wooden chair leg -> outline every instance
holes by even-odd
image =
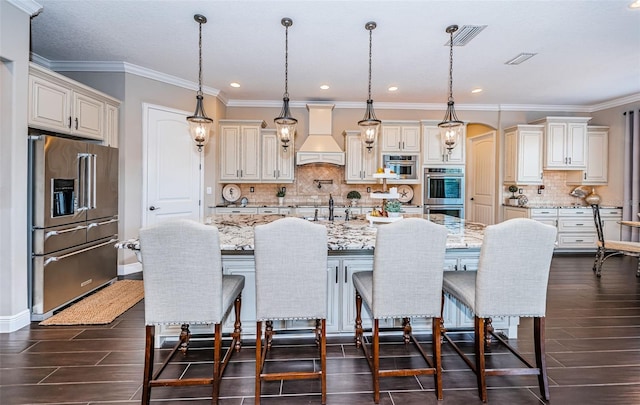
[[[321,403],[326,405],[326,394],[327,390],[326,383],[327,372],[326,363],[326,355],[327,357],[326,348],[326,319],[322,319],[321,322],[320,353],[321,371]]]
[[[443,400],[442,372],[441,357],[441,318],[432,318],[432,330],[433,360],[435,371],[434,378],[436,394],[438,400]]]
[[[262,347],[261,343],[262,339],[262,322],[257,320],[256,329],[256,356],[255,354],[256,362],[255,389],[255,405],[260,405],[261,387],[262,358]]]
[[[409,344],[410,342],[410,337],[412,332],[412,328],[410,322],[410,318],[405,317],[402,321],[403,329],[403,339],[405,344]]]
[[[182,353],[186,355],[191,335],[189,327],[189,324],[182,324],[181,327],[181,332],[179,337],[180,343],[181,341],[180,349]]]
[[[355,300],[356,319],[355,322],[355,338],[356,348],[360,348],[362,345],[362,339],[363,333],[361,313],[362,305],[362,298],[356,289]]]
[[[483,403],[487,401],[486,377],[485,372],[485,355],[484,351],[485,331],[485,319],[475,316],[474,326],[475,332],[475,354],[477,383],[480,397]]]
[[[222,378],[221,372],[222,372],[221,362],[222,340],[222,331],[221,324],[217,323],[214,327],[214,352],[213,375],[213,381],[212,404],[217,405],[218,401],[221,380]]]
[[[545,317],[534,317],[534,341],[536,362],[536,366],[539,370],[538,381],[541,394],[547,402],[550,398],[547,372],[546,368],[545,341]]]
[[[142,404],[146,405],[150,404],[150,382],[153,374],[153,370],[155,350],[155,326],[151,325],[146,325],[145,352],[144,370],[143,381]]]
[[[234,313],[235,317],[234,326],[233,339],[235,342],[235,346],[234,348],[236,352],[239,352],[241,348],[241,334],[242,330],[241,325],[241,293],[236,298],[234,302]]]
[[[374,401],[377,405],[380,401],[380,374],[379,351],[379,320],[374,318],[373,337],[372,347],[373,363],[373,368],[372,373],[374,389]]]

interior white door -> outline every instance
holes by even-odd
[[[495,223],[495,197],[496,193],[495,174],[496,167],[495,150],[495,131],[492,131],[469,139],[467,173],[468,194],[470,197],[468,200],[467,219],[471,221],[490,225]]]
[[[179,218],[186,218],[200,221],[202,217],[202,186],[201,155],[190,136],[186,119],[190,114],[186,112],[155,105],[143,104],[144,122],[143,137],[145,144],[143,169],[145,173],[146,182],[143,191],[143,222],[142,226],[149,226],[168,219]]]

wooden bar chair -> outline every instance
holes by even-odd
[[[601,277],[601,274],[603,263],[609,258],[616,255],[621,255],[632,256],[638,258],[638,265],[636,273],[636,277],[640,277],[640,242],[636,242],[615,240],[605,240],[604,235],[603,226],[600,214],[599,205],[595,204],[592,207],[594,217],[594,221],[598,238],[596,256],[594,261],[593,270],[597,277]]]
[[[440,340],[442,293],[442,282],[448,230],[444,227],[420,218],[408,218],[397,222],[379,227],[377,231],[373,270],[354,273],[352,277],[356,292],[356,347],[362,349],[372,372],[375,404],[380,402],[380,377],[428,375],[434,375],[436,396],[440,401],[443,397]],[[379,320],[390,319],[403,319],[403,339],[405,344],[412,342],[425,361],[427,368],[380,370]],[[429,358],[412,333],[410,318],[432,318],[432,359]],[[372,343],[365,342],[361,314],[362,302],[368,307],[373,319]]]
[[[256,343],[255,403],[260,404],[262,381],[309,379],[319,379],[321,383],[321,403],[326,404],[326,329],[327,307],[327,268],[328,248],[326,227],[298,218],[288,217],[264,225],[256,226],[254,236],[255,254],[256,317],[257,315]],[[266,372],[265,362],[272,347],[275,332],[272,325],[274,320],[315,320],[315,327],[313,331],[319,350],[320,368],[313,371],[298,371]],[[264,344],[262,340],[263,322],[266,322]]]
[[[140,245],[143,263],[144,297],[146,333],[142,404],[150,404],[151,387],[175,386],[212,385],[212,403],[217,404],[223,372],[234,351],[240,351],[241,324],[240,320],[241,296],[245,281],[244,276],[232,275],[223,275],[218,230],[214,227],[183,219],[168,221],[140,230]],[[191,336],[189,324],[214,324],[214,337],[213,371],[211,377],[201,378],[162,378],[162,372],[178,350],[186,354]],[[179,339],[159,368],[154,372],[156,325],[182,325]],[[235,321],[230,345],[222,359],[222,324],[234,307]]]
[[[486,227],[477,271],[445,271],[443,281],[443,293],[451,296],[467,307],[474,313],[475,350],[475,365],[469,359],[447,334],[443,333],[445,338],[475,373],[480,397],[483,402],[487,402],[486,377],[498,375],[537,375],[540,391],[545,400],[549,400],[549,393],[545,354],[545,318],[548,277],[556,238],[556,228],[530,219],[518,218]],[[533,317],[534,333],[535,367],[502,337],[495,333],[491,326],[491,318],[498,317]],[[485,350],[491,340],[492,335],[521,361],[527,368],[502,368],[490,369],[486,368]]]

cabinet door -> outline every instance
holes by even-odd
[[[580,123],[567,123],[567,148],[568,166],[573,167],[586,167],[586,124]]]
[[[29,89],[30,93],[28,122],[30,126],[41,128],[63,133],[69,133],[71,126],[71,115],[70,111],[71,99],[71,91],[70,89],[48,81],[35,76],[29,75]]]
[[[346,149],[346,156],[345,179],[348,182],[360,182],[363,178],[363,159],[362,144],[359,136],[349,135],[345,137]]]
[[[518,135],[516,131],[512,132],[507,132],[505,135],[505,146],[504,151],[505,155],[504,160],[504,167],[503,178],[505,183],[516,183],[516,173],[517,151],[516,147],[517,145],[517,137]]]
[[[519,184],[542,184],[542,156],[543,144],[542,133],[538,131],[532,131],[522,130],[518,135],[518,142],[517,146],[518,152],[516,161],[517,171],[516,182]]]
[[[287,181],[292,182],[294,179],[294,172],[295,168],[294,161],[294,151],[295,149],[292,141],[286,151],[279,145],[277,146],[276,151],[277,158],[276,160],[278,164],[277,167],[278,180],[281,182]]]
[[[504,207],[503,219],[505,221],[516,218],[528,218],[528,210],[523,208],[518,208]]]
[[[566,144],[566,137],[567,125],[564,123],[549,123],[546,128],[546,132],[545,137],[546,143],[545,168],[564,168],[567,164],[567,153],[565,148]]]
[[[441,164],[445,162],[445,152],[443,151],[440,133],[440,131],[438,127],[423,126],[423,137],[424,135],[423,144],[424,144],[423,151],[423,164]]]
[[[119,118],[118,107],[107,103],[106,108],[106,114],[105,137],[105,144],[112,147],[118,147],[118,139],[119,127],[118,129]]]
[[[278,150],[278,141],[275,133],[262,133],[262,153],[261,176],[262,181],[276,181],[278,177],[277,172],[278,168],[277,164]]]
[[[617,241],[621,240],[621,224],[618,222],[622,219],[620,217],[611,219],[609,218],[602,218],[603,228],[603,235],[605,240],[612,240]]]
[[[377,180],[373,176],[377,171],[378,166],[379,168],[378,159],[378,149],[377,145],[374,145],[373,149],[369,151],[362,147],[362,161],[363,183],[377,183]]]
[[[220,153],[219,157],[220,163],[220,180],[237,180],[240,176],[239,170],[240,166],[240,144],[239,140],[240,126],[222,126],[220,129]]]
[[[253,181],[260,181],[260,152],[261,148],[260,143],[260,131],[259,127],[247,126],[243,126],[241,129],[240,156],[241,165],[240,166],[240,179],[244,181],[252,180]]]
[[[405,127],[402,127],[401,146],[401,150],[407,152],[420,152],[421,143],[420,142],[420,128],[417,126],[409,126]]]
[[[590,184],[607,184],[608,180],[608,132],[604,131],[599,131],[595,132],[589,132],[587,139],[587,155],[586,170],[584,174],[585,183]]]
[[[401,150],[401,137],[402,135],[400,126],[383,126],[382,131],[382,148],[381,146],[382,152],[392,152]]]
[[[72,124],[72,134],[79,135],[102,140],[104,137],[104,117],[105,103],[86,94],[78,92],[73,92],[73,110],[74,116]]]

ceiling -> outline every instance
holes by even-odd
[[[364,23],[375,21],[378,27],[373,31],[372,94],[375,104],[402,107],[414,104],[444,108],[448,92],[449,51],[446,27],[450,25],[487,25],[485,29],[466,45],[454,47],[453,93],[457,108],[478,108],[529,106],[591,107],[621,100],[640,101],[640,9],[629,9],[630,0],[475,1],[397,1],[353,0],[349,1],[149,0],[37,0],[44,8],[32,21],[32,52],[58,71],[63,65],[69,70],[99,66],[103,70],[131,67],[195,86],[198,78],[198,25],[192,17],[197,13],[205,15],[209,22],[203,26],[203,83],[207,94],[219,94],[231,106],[281,102],[284,89],[284,52],[285,30],[280,22],[282,17],[292,17],[293,25],[289,30],[289,91],[292,102],[328,101],[363,106],[367,98],[369,37]],[[519,65],[508,65],[504,63],[522,52],[537,53],[534,57]],[[483,88],[481,93],[470,93],[473,88]],[[231,82],[241,83],[239,88],[229,87]],[[321,84],[329,84],[329,90],[320,90]],[[389,86],[398,86],[397,92],[388,91]]]

